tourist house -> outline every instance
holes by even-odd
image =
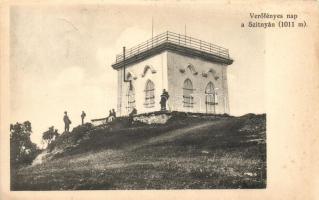
[[[135,108],[138,114],[158,111],[161,109],[160,104],[161,95],[164,89],[169,92],[169,98],[167,102],[167,110],[174,111],[202,113],[209,113],[216,114],[229,113],[229,104],[227,80],[227,67],[234,62],[230,57],[228,49],[191,37],[170,32],[165,32],[150,39],[143,43],[129,49],[123,48],[123,52],[116,56],[116,61],[112,66],[114,70],[117,70],[118,91],[117,102],[117,112],[119,116],[126,116]]]

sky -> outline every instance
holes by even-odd
[[[265,36],[263,31],[253,31],[239,27],[242,21],[247,21],[247,13],[243,14],[234,6],[226,5],[218,6],[195,4],[191,5],[179,3],[173,4],[151,2],[140,4],[119,4],[72,6],[16,6],[11,8],[10,21],[10,97],[11,123],[22,122],[29,120],[32,124],[33,132],[30,138],[39,145],[41,142],[41,134],[51,126],[55,126],[61,134],[63,130],[63,113],[67,110],[73,127],[80,124],[82,109],[87,113],[86,120],[108,116],[108,109],[116,108],[117,82],[116,71],[111,68],[111,64],[115,62],[115,55],[122,52],[122,46],[129,48],[151,38],[152,34],[152,17],[153,19],[154,35],[167,31],[184,34],[186,24],[186,34],[190,36],[228,48],[234,63],[228,67],[228,82],[231,114],[236,116],[248,113],[265,113],[264,77],[265,67],[264,57],[265,51]]]

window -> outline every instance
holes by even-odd
[[[133,108],[135,108],[135,90],[132,84],[130,82],[128,89],[127,96],[128,104],[127,109],[128,113],[132,112]]]
[[[205,92],[206,96],[206,100],[205,105],[206,103],[206,112],[209,113],[216,113],[216,111],[215,107],[217,104],[217,94],[215,90],[215,88],[212,82],[209,82],[206,87]]]
[[[155,89],[154,83],[150,80],[149,79],[146,83],[145,92],[145,102],[144,104],[146,108],[150,108],[154,107],[155,103],[155,97],[154,93]]]
[[[183,89],[183,105],[184,107],[188,107],[192,108],[194,103],[193,101],[193,97],[192,95],[194,88],[193,90],[193,85],[190,79],[186,79],[184,82]]]

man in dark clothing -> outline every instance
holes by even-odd
[[[82,126],[84,123],[84,119],[86,116],[86,114],[83,110],[81,116],[82,122]]]
[[[135,106],[129,114],[129,116],[133,116],[133,115],[137,114],[137,108],[136,110]]]
[[[112,109],[112,114],[114,117],[115,118],[116,117],[116,113],[114,109]]]
[[[166,109],[166,103],[169,97],[169,96],[168,92],[164,89],[162,94],[161,97],[160,103],[161,107],[161,111],[165,111]]]
[[[130,124],[133,124],[133,116],[137,114],[137,108],[136,110],[135,106],[129,114],[129,120]]]
[[[65,114],[63,120],[65,124],[65,132],[69,132],[69,126],[71,123],[71,121],[68,116],[66,111],[63,113]]]

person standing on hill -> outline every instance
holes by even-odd
[[[132,124],[133,124],[133,120],[135,120],[133,118],[135,114],[136,116],[137,112],[137,108],[136,110],[135,106],[129,114],[129,123]]]
[[[86,116],[86,114],[83,110],[81,115],[82,125],[84,124],[84,119]]]
[[[114,109],[112,109],[112,114],[114,117],[115,119],[116,117],[116,113]]]
[[[166,109],[166,103],[169,97],[169,96],[168,92],[164,89],[162,94],[161,97],[160,103],[161,107],[161,111],[165,111]]]
[[[69,126],[71,123],[71,121],[68,116],[66,111],[63,113],[65,114],[63,119],[65,126],[65,132],[69,132]]]

